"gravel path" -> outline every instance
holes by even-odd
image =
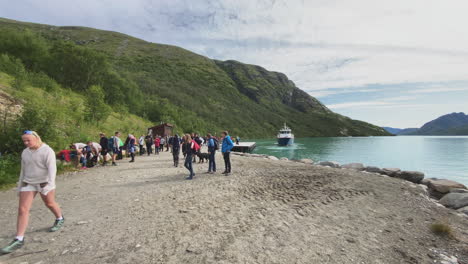
[[[195,164],[196,175],[193,181],[184,180],[188,172],[183,167],[173,168],[171,154],[165,152],[158,156],[137,156],[135,164],[123,159],[117,167],[100,167],[59,176],[57,182],[57,199],[63,209],[66,220],[63,230],[56,233],[45,232],[55,219],[42,204],[41,198],[36,198],[31,213],[30,223],[26,236],[26,244],[21,250],[9,255],[0,256],[0,263],[170,263],[440,263],[444,255],[457,257],[460,263],[468,263],[468,218],[461,217],[450,210],[439,206],[429,200],[420,186],[401,180],[348,170],[314,166],[295,162],[233,156],[233,173],[229,176],[221,175],[223,164],[221,154],[217,156],[218,174],[204,174],[208,164]],[[0,244],[8,244],[15,232],[17,199],[15,190],[0,192],[0,206],[2,213],[0,220]],[[456,240],[432,235],[429,225],[438,220],[447,222],[453,228]]]

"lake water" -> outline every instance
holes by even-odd
[[[284,157],[291,159],[309,158],[315,161],[335,161],[341,164],[356,162],[362,163],[366,166],[372,166],[392,168],[399,168],[403,170],[415,170],[424,172],[426,178],[432,177],[449,179],[460,182],[468,186],[468,136],[397,136],[393,137],[338,137],[316,138],[296,138],[294,145],[287,147],[276,146],[276,139],[261,139],[247,140],[257,142],[257,146],[253,153],[273,155],[279,158]]]

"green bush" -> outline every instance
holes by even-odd
[[[4,155],[0,156],[0,188],[3,186],[8,186],[17,182],[19,177],[20,169],[20,160],[19,155]]]

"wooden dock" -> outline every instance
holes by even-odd
[[[237,152],[241,152],[246,153],[244,152],[250,153],[254,150],[256,146],[256,142],[241,142],[238,144],[234,143],[234,148],[233,146],[232,151]]]

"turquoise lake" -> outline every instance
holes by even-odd
[[[393,137],[338,137],[316,138],[296,138],[294,145],[287,147],[276,146],[276,139],[254,139],[245,141],[255,141],[257,146],[253,153],[273,155],[279,158],[284,157],[291,159],[309,158],[315,161],[335,161],[341,164],[356,162],[362,163],[366,166],[372,166],[392,168],[399,168],[403,170],[415,170],[424,172],[426,178],[431,177],[450,179],[468,185],[468,136],[397,136]]]

